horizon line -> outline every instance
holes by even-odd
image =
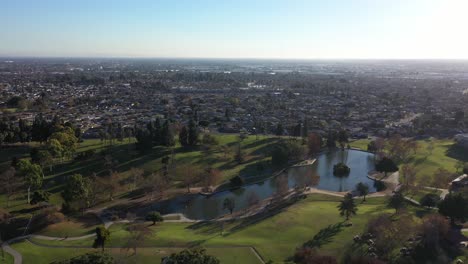
[[[286,58],[270,57],[272,58],[264,57],[179,57],[175,56],[171,57],[159,56],[119,56],[49,56],[41,55],[37,56],[21,55],[0,55],[0,59],[145,59],[149,60],[153,59],[166,60],[266,60],[289,61],[468,61],[468,58],[383,58],[385,57],[379,58],[375,57],[371,58],[342,58],[338,57],[320,58]]]

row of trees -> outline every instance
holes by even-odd
[[[73,132],[76,138],[81,138],[81,131],[79,127],[75,127],[69,122],[64,123],[60,117],[56,115],[49,122],[41,113],[35,116],[32,124],[23,119],[19,119],[18,121],[9,119],[5,117],[0,120],[0,144],[36,141],[42,143],[48,140],[51,135],[62,130],[65,125],[74,131]]]
[[[175,145],[175,140],[174,135],[175,127],[169,120],[165,120],[161,125],[161,121],[158,117],[155,121],[152,121],[143,126],[136,127],[135,131],[135,135],[137,142],[137,148],[141,151],[147,151],[151,149],[155,146],[166,146],[170,147]]]

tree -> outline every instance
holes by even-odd
[[[111,202],[114,198],[115,193],[119,191],[121,187],[120,182],[120,173],[119,173],[115,171],[111,171],[110,175],[109,175],[105,177],[101,178],[101,180],[109,197],[109,199]]]
[[[169,184],[166,178],[162,177],[159,173],[153,173],[149,175],[148,175],[146,179],[145,180],[145,189],[150,191],[150,195],[149,200],[153,200],[155,194],[159,194],[161,198],[168,187],[170,185]]]
[[[399,190],[398,192],[396,192],[391,196],[390,197],[388,201],[388,206],[394,209],[395,209],[395,214],[399,212],[398,211],[399,209],[404,207],[405,205],[405,199],[403,195]]]
[[[179,133],[179,141],[182,146],[184,146],[184,147],[189,145],[188,136],[189,138],[189,133],[186,126],[182,126]]]
[[[425,207],[435,207],[440,200],[440,196],[438,194],[432,193],[430,193],[423,196],[420,201],[420,204]]]
[[[90,181],[86,178],[79,174],[75,174],[70,176],[67,181],[63,190],[62,195],[66,204],[70,209],[73,205],[77,205],[78,209],[85,208],[89,206],[89,197],[91,186]]]
[[[368,185],[361,182],[360,182],[356,185],[356,189],[360,196],[363,196],[363,201],[366,201],[366,196],[369,192],[369,187]]]
[[[101,227],[96,227],[95,231],[96,235],[96,237],[94,241],[93,246],[95,248],[101,247],[102,251],[103,252],[104,252],[105,244],[109,241],[110,237],[110,231],[103,226],[99,226]]]
[[[17,177],[15,177],[16,171],[14,167],[10,167],[2,173],[0,175],[0,192],[4,194],[5,194],[6,202],[7,209],[10,205],[10,201],[13,195],[17,192],[21,185],[21,180]]]
[[[310,133],[308,136],[307,142],[309,153],[309,155],[315,155],[320,151],[321,145],[321,136],[316,133]]]
[[[225,198],[223,202],[223,209],[226,209],[230,211],[230,214],[232,214],[235,207],[235,203],[234,199],[230,198]]]
[[[281,123],[278,123],[275,131],[275,135],[280,136],[282,136],[284,132],[284,129]]]
[[[413,186],[415,185],[416,177],[416,168],[412,165],[408,164],[404,164],[406,165],[403,165],[401,171],[404,178],[406,187]]]
[[[326,146],[329,148],[335,148],[336,146],[336,136],[334,132],[330,131],[329,130],[326,140]]]
[[[147,239],[148,238],[152,236],[154,232],[152,230],[148,225],[144,224],[134,223],[135,224],[130,224],[127,229],[130,233],[129,238],[126,245],[127,251],[130,249],[133,249],[135,256],[137,253],[137,248],[142,247]]]
[[[447,188],[447,187],[452,179],[453,179],[453,174],[446,170],[442,168],[439,168],[434,174],[432,180],[432,186],[439,188]]]
[[[395,134],[387,140],[387,148],[389,156],[393,159],[397,161],[407,161],[412,150],[414,154],[415,153],[418,147],[418,145],[416,141],[415,141],[404,139],[400,136],[402,135]]]
[[[219,264],[220,262],[217,258],[206,254],[206,250],[202,248],[196,248],[194,249],[186,249],[178,253],[174,253],[172,254],[168,257],[162,261],[166,264],[177,264],[181,263],[188,264]]]
[[[337,139],[342,149],[343,147],[344,149],[344,144],[348,142],[348,135],[346,131],[347,130],[341,129],[343,130],[340,130],[338,134]]]
[[[132,167],[129,173],[130,175],[133,179],[133,189],[134,191],[137,187],[138,181],[139,183],[144,173],[144,170],[139,168],[136,168]]]
[[[43,202],[48,202],[49,200],[50,193],[42,190],[38,190],[40,191],[35,191],[32,196],[32,198],[30,202],[31,205],[34,205]]]
[[[352,215],[356,215],[357,210],[358,210],[354,202],[354,201],[353,197],[351,193],[346,193],[343,199],[338,206],[339,211],[341,216],[346,216],[346,220],[349,220],[349,217]]]
[[[191,146],[198,144],[199,140],[199,131],[197,126],[193,119],[192,118],[189,122],[188,129],[188,144]]]
[[[391,158],[383,157],[380,161],[379,160],[375,166],[375,167],[378,172],[384,172],[386,177],[388,172],[394,172],[398,171],[398,167]]]
[[[55,261],[51,263],[54,264],[91,264],[89,263],[96,264],[115,264],[115,260],[114,259],[111,255],[104,253],[92,252],[94,253],[89,253],[69,259],[60,261]]]
[[[446,195],[444,199],[440,202],[438,206],[439,210],[439,213],[450,218],[452,226],[454,225],[456,220],[465,221],[468,217],[468,200],[463,197],[461,193],[453,194],[451,193]]]
[[[162,126],[161,137],[162,142],[161,140],[162,145],[170,147],[175,145],[174,134],[173,130],[169,121],[167,119]]]
[[[163,222],[164,219],[163,218],[160,214],[159,212],[153,211],[147,214],[145,218],[147,221],[151,221],[155,226],[156,222]]]
[[[51,139],[47,142],[47,146],[46,147],[50,154],[55,158],[62,158],[62,156],[64,152],[63,147],[60,142],[56,139]]]
[[[222,173],[220,170],[212,168],[207,168],[209,169],[205,170],[203,182],[205,188],[208,188],[217,184],[222,178]]]
[[[174,173],[178,179],[182,181],[183,183],[187,188],[188,193],[190,193],[190,188],[194,185],[200,182],[202,177],[203,171],[199,166],[192,165],[190,164],[185,164],[187,165],[178,166],[174,171]]]
[[[31,190],[33,190],[41,187],[43,182],[44,175],[43,174],[42,169],[39,165],[35,164],[33,164],[28,160],[23,160],[25,159],[18,161],[18,171],[19,173],[24,179],[25,184],[27,188],[27,199],[28,205],[31,201],[30,196]]]

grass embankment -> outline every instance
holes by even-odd
[[[266,260],[271,259],[276,262],[282,262],[294,253],[295,248],[309,241],[318,247],[321,253],[342,257],[344,248],[351,243],[354,235],[359,234],[363,231],[368,220],[375,216],[386,212],[393,213],[393,210],[386,208],[385,198],[369,198],[367,202],[363,203],[358,200],[358,214],[351,219],[353,225],[349,227],[338,226],[344,219],[338,215],[337,205],[340,198],[323,195],[314,194],[274,215],[260,219],[238,220],[230,222],[225,225],[222,235],[220,223],[164,223],[151,227],[153,235],[145,242],[145,246],[166,248],[170,247],[183,248],[198,245],[207,247],[211,253],[220,257],[228,255],[233,257],[229,252],[222,252],[240,246],[254,246]],[[111,235],[110,246],[121,247],[126,243],[130,233],[126,230],[126,224],[117,224],[110,227]],[[93,238],[80,241],[36,241],[42,244],[76,246],[91,246]],[[36,254],[34,249],[30,252],[30,248],[39,248],[36,246],[24,245],[29,242],[23,242],[13,246],[25,255]],[[239,263],[252,263],[247,258],[250,254],[242,255],[237,255]],[[37,254],[51,254],[46,258],[57,257],[52,248],[46,252],[39,250]],[[57,252],[58,257],[62,257],[61,252]]]

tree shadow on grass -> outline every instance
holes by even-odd
[[[193,224],[186,227],[186,229],[192,230],[197,234],[210,235],[221,234],[222,228],[222,224],[221,222],[211,221],[201,221],[203,222],[198,222]]]
[[[453,144],[447,149],[446,154],[447,156],[455,159],[460,160],[464,162],[468,162],[468,150],[456,144]]]
[[[304,247],[317,248],[319,248],[328,243],[332,242],[333,237],[342,231],[343,227],[343,222],[331,225],[330,225],[325,228],[320,230],[312,239],[308,241],[303,244]]]

